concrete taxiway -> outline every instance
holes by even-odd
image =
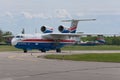
[[[33,53],[31,57],[31,52],[30,52],[26,54],[27,53],[17,52],[0,52],[0,80],[120,80],[120,63],[113,63],[95,62],[91,62],[79,61],[75,61],[57,60],[50,60],[42,58],[36,58],[37,55],[44,55],[44,53],[42,53],[42,54],[38,52],[32,52]],[[66,52],[68,53],[64,52],[61,54],[68,54],[69,52],[70,51]],[[45,53],[46,54],[51,54],[55,52],[47,52],[49,53]],[[82,53],[84,52],[80,52],[78,53]],[[98,53],[100,53],[99,50]]]

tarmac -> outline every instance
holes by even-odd
[[[51,51],[46,53],[36,52],[35,51],[26,53],[20,52],[0,52],[0,80],[120,80],[120,63],[116,63],[98,62],[92,62],[80,61],[76,61],[58,60],[54,60],[44,59],[43,57],[37,58],[38,55],[41,56],[48,54],[58,54],[54,52],[55,51]],[[119,49],[118,51],[63,51],[62,53],[58,53],[61,54],[74,54],[78,53],[82,54],[89,53],[100,53],[104,52],[106,53],[113,52],[120,53]]]

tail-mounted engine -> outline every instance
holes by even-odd
[[[51,27],[46,26],[42,26],[41,29],[42,32],[45,33],[52,33],[53,32],[53,28]]]
[[[62,33],[69,33],[70,32],[69,28],[65,27],[61,25],[58,27],[58,30]]]

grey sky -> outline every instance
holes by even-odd
[[[15,32],[16,25],[19,29],[24,28],[22,27],[29,28],[25,26],[29,26],[31,30],[32,26],[38,26],[38,23],[42,25],[41,21],[42,22],[45,24],[49,25],[49,23],[53,26],[59,25],[59,21],[58,23],[56,20],[57,17],[57,20],[67,19],[71,19],[76,18],[74,19],[85,18],[97,18],[97,21],[93,24],[85,23],[81,23],[80,26],[85,26],[84,28],[81,28],[82,31],[87,30],[84,32],[97,33],[95,32],[104,33],[119,33],[119,29],[120,30],[119,26],[120,20],[119,22],[120,12],[120,0],[0,0],[0,29],[6,30],[7,31],[10,27],[12,32]],[[104,27],[104,30],[101,29],[100,31],[98,30],[96,28],[97,24],[99,28],[100,27]],[[87,28],[88,24],[90,26],[91,24],[91,28],[88,32]],[[108,26],[110,29],[114,29],[114,31],[110,30],[107,32]],[[51,18],[53,22],[49,22],[50,20]],[[91,29],[92,29],[96,29],[96,31],[94,30],[93,31]],[[46,24],[45,22],[48,20],[48,24],[47,22]],[[23,22],[18,22],[20,21],[25,21]],[[116,31],[115,32],[116,27],[117,29]],[[31,32],[33,32],[32,29]],[[16,31],[19,32],[21,31]],[[46,21],[44,21],[45,19]],[[56,21],[56,23],[54,22]]]

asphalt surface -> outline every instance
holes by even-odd
[[[52,54],[56,53],[54,51],[52,52],[52,51],[47,53],[31,52],[27,53],[17,52],[0,52],[0,80],[120,80],[120,63],[115,63],[97,62],[91,62],[79,61],[75,61],[57,60],[53,60],[45,59],[41,57],[42,58],[38,58],[35,56],[42,55],[40,56],[47,54]],[[91,51],[77,51],[76,52],[72,51],[65,51],[62,53],[59,54],[64,54],[81,53],[91,53]],[[92,51],[93,52],[101,53],[102,51],[96,51]],[[109,53],[107,52],[112,52],[110,51],[103,51],[104,52]],[[120,54],[120,51],[116,51],[119,52]],[[114,50],[113,52],[115,52]],[[31,54],[32,53],[34,54]]]

